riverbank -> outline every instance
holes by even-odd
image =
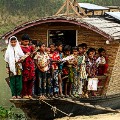
[[[70,118],[66,117],[59,119],[54,119],[57,120],[117,120],[118,119],[119,120],[120,118],[120,113],[116,114],[114,113],[110,113],[108,114],[102,114],[90,116],[82,116],[72,117]]]
[[[11,97],[11,93],[9,88],[5,80],[6,76],[7,78],[8,76],[6,72],[6,66],[5,68],[6,64],[5,66],[4,56],[3,58],[4,53],[0,51],[0,63],[1,67],[0,72],[0,86],[1,90],[0,95],[0,106],[2,106],[6,108],[9,108],[11,106],[11,102],[10,104],[9,100]],[[3,48],[2,46],[0,50]]]

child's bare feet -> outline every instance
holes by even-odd
[[[44,101],[45,100],[47,99],[45,95],[42,96]]]
[[[19,99],[21,99],[21,97],[19,96],[16,97]]]
[[[29,99],[29,96],[27,95],[22,97],[24,98],[22,99]]]
[[[39,99],[42,100],[46,100],[46,97],[44,95],[40,95]]]
[[[89,98],[88,94],[87,93],[83,96],[85,96],[85,98]]]
[[[65,98],[69,98],[69,94],[68,96],[66,93]]]
[[[29,99],[33,99],[33,97],[29,95],[29,97],[28,95]]]
[[[54,97],[57,98],[58,98],[58,94],[55,94]]]
[[[12,99],[16,99],[16,96],[12,96]]]

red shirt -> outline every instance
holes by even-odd
[[[22,73],[23,77],[23,81],[25,81],[34,80],[35,78],[35,67],[33,59],[32,60],[31,56],[28,56],[23,62],[22,64],[23,68],[23,72]],[[28,52],[32,53],[34,50],[35,49],[31,46],[25,47],[26,46],[21,46],[22,49],[25,54]]]
[[[56,61],[60,60],[60,57],[59,52],[55,51],[56,52],[50,53],[50,57],[52,61]],[[52,67],[54,70],[58,69],[58,63],[56,62],[52,62]]]

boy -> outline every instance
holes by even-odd
[[[64,70],[68,71],[68,78],[64,81],[65,83],[65,97],[70,97],[68,96],[73,97],[72,95],[72,91],[73,77],[73,69],[72,68],[74,63],[73,60],[69,60],[65,62],[64,65]],[[64,51],[65,57],[70,56],[71,48],[69,45],[67,45],[64,47]],[[63,75],[65,73],[64,71]]]
[[[84,43],[80,44],[78,46],[79,53],[78,58],[78,72],[79,86],[78,93],[79,95],[83,94],[82,91],[82,89],[83,83],[84,85],[87,79],[86,68],[86,53],[87,45]]]
[[[38,52],[37,53],[35,57],[34,57],[36,65],[37,65],[38,71],[39,86],[39,92],[40,98],[41,98],[45,99],[46,91],[46,72],[48,71],[49,67],[48,68],[49,62],[49,57],[47,53],[45,51],[45,44],[43,43],[39,43],[38,47],[39,46],[40,47],[40,51]]]

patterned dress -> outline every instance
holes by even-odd
[[[87,60],[86,70],[88,74],[88,78],[94,78],[97,74],[97,68],[96,59],[93,58],[91,61],[88,57],[87,59],[86,62]]]
[[[58,68],[58,63],[54,62],[52,62],[51,67],[52,65],[52,73],[53,81],[52,79],[53,85],[53,89],[54,93],[58,93],[59,91],[58,78],[58,71],[59,73]],[[56,51],[50,54],[51,61],[58,61],[60,60],[60,56],[58,51]]]
[[[35,67],[34,62],[31,56],[28,56],[24,61],[22,64],[23,68],[22,75],[23,75],[22,82],[23,80],[22,84],[23,82],[22,92],[22,96],[31,96],[32,95],[33,83],[34,79],[35,81]],[[27,46],[21,46],[22,49],[25,54],[29,52],[32,53],[34,50],[35,49],[31,46],[25,47]]]
[[[22,73],[23,77],[23,81],[26,81],[35,79],[35,67],[33,59],[32,60],[31,56],[30,56],[26,58],[22,64],[23,68],[23,72]],[[21,46],[22,49],[25,54],[29,52],[31,53],[35,50],[34,49],[32,46],[24,47],[26,46]]]

